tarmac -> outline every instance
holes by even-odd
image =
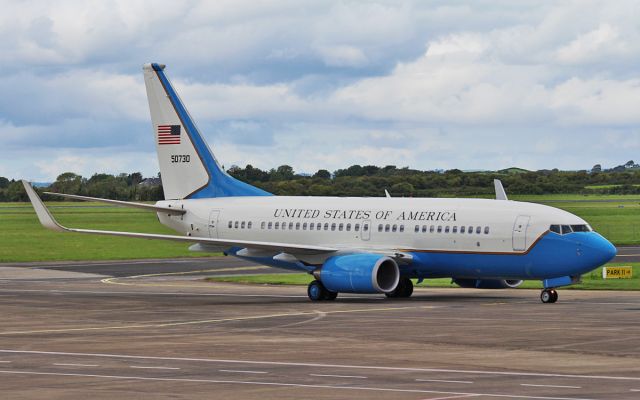
[[[0,266],[0,394],[6,399],[111,399],[115,398],[218,399],[466,399],[640,399],[640,292],[559,290],[560,298],[557,304],[541,304],[538,290],[417,289],[411,299],[390,299],[377,295],[340,295],[336,301],[313,303],[307,299],[305,287],[213,283],[202,280],[204,276],[237,273],[261,273],[274,270],[228,257],[197,259],[102,262],[7,264]],[[640,254],[637,249],[621,251],[621,255]]]

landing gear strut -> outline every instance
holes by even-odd
[[[543,289],[540,296],[542,302],[545,303],[555,303],[558,299],[558,294],[556,290],[554,289]]]
[[[407,298],[411,296],[413,292],[413,284],[410,278],[400,278],[397,287],[391,292],[385,293],[388,298]]]
[[[327,301],[335,300],[338,294],[337,292],[333,292],[326,289],[324,285],[318,280],[313,280],[308,286],[308,291],[307,289],[308,297],[313,301],[318,301],[329,300]]]

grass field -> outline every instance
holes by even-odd
[[[41,227],[29,203],[0,203],[0,244],[0,262],[75,260],[90,260],[189,257],[200,256],[209,254],[188,252],[186,244],[172,242],[73,234],[62,234],[49,231]],[[588,195],[549,195],[547,196],[513,196],[514,200],[539,202],[564,209],[585,219],[599,232],[617,245],[640,245],[640,198],[636,196]],[[53,202],[49,204],[53,213],[60,222],[73,227],[157,233],[175,233],[159,223],[154,213],[127,208],[110,206],[97,203],[75,202]]]
[[[66,233],[58,233],[47,230],[42,227],[29,203],[0,203],[0,244],[0,262],[79,260],[101,260],[200,256],[209,254],[188,252],[186,244],[169,242]],[[73,227],[172,234],[176,233],[158,223],[155,213],[120,207],[105,206],[97,203],[58,202],[50,204],[52,212],[61,223]]]
[[[582,283],[566,287],[567,289],[598,290],[640,290],[640,263],[612,264],[608,266],[621,265],[628,265],[633,266],[633,278],[629,279],[602,279],[602,268],[599,268],[588,274],[582,276]],[[208,281],[219,282],[228,282],[250,284],[298,285],[306,285],[314,279],[311,275],[304,273],[295,273],[293,274],[268,274],[214,277],[207,278]],[[418,287],[457,288],[458,286],[452,283],[450,278],[444,279],[432,279],[423,281]],[[542,284],[538,281],[526,281],[518,288],[533,289],[542,289]]]

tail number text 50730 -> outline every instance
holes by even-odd
[[[190,161],[190,155],[171,155],[171,162],[174,163],[189,163]]]

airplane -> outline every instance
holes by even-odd
[[[616,249],[607,239],[595,232],[586,221],[568,212],[545,205],[509,200],[500,181],[495,181],[496,199],[432,198],[401,198],[389,196],[374,198],[277,196],[238,180],[226,173],[210,149],[165,73],[165,64],[150,63],[143,66],[144,78],[165,198],[154,205],[57,193],[50,194],[72,199],[97,201],[156,212],[160,222],[180,233],[171,235],[68,228],[57,222],[28,182],[22,181],[42,226],[56,231],[187,242],[191,251],[219,252],[268,266],[306,272],[315,277],[306,290],[311,301],[335,300],[339,293],[383,294],[390,298],[409,298],[413,292],[413,279],[449,278],[463,288],[515,288],[525,280],[540,280],[543,286],[540,296],[542,303],[555,303],[559,297],[556,288],[578,283],[581,275],[609,262],[616,254]]]

